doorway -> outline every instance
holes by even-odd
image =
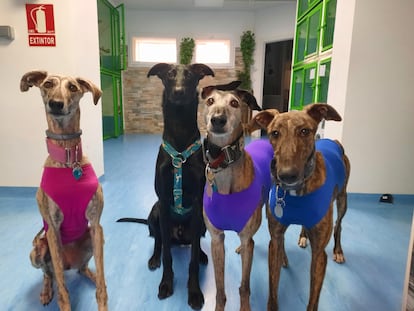
[[[267,43],[265,49],[264,81],[263,86],[263,100],[262,109],[268,109],[270,108],[279,110],[280,112],[284,112],[288,111],[289,105],[289,97],[292,62],[293,39],[289,40]]]

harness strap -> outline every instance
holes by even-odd
[[[177,151],[167,142],[163,139],[162,145],[163,149],[170,155],[173,167],[174,167],[174,184],[173,191],[174,205],[172,208],[174,212],[180,215],[184,215],[191,211],[191,207],[185,209],[182,204],[182,193],[183,195],[182,186],[182,164],[201,147],[201,140],[197,139],[194,143],[187,147],[187,149],[182,152]]]

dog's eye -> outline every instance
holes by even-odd
[[[230,101],[230,106],[235,107],[233,108],[238,108],[239,106],[239,102],[235,99],[234,99]]]
[[[210,105],[214,104],[214,98],[210,98],[212,97],[208,98],[206,102],[207,106],[212,106]]]
[[[280,134],[280,132],[276,130],[270,132],[270,137],[273,138],[278,138]]]
[[[172,71],[169,71],[167,75],[169,79],[175,79],[176,73],[176,71],[174,70],[170,70]]]
[[[47,82],[44,82],[43,87],[46,88],[52,88],[53,86],[53,82],[49,81],[45,81]]]
[[[305,137],[309,135],[311,131],[309,130],[311,129],[305,128],[304,128],[300,130],[300,136]]]
[[[68,87],[71,92],[77,92],[78,90],[77,86],[73,84],[70,84],[69,87]]]

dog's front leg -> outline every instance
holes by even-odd
[[[215,276],[216,292],[216,302],[215,311],[224,311],[225,306],[226,302],[225,285],[225,253],[224,242],[225,236],[224,231],[218,229],[213,226],[209,220],[206,214],[204,212],[204,220],[207,228],[211,237],[211,251],[213,262],[214,272]]]
[[[171,244],[171,226],[170,207],[167,200],[161,201],[160,216],[160,226],[162,245],[162,256],[163,270],[163,274],[161,282],[159,286],[158,299],[165,299],[173,294],[173,278],[174,276],[172,267]]]
[[[309,302],[307,307],[307,311],[318,311],[318,306],[320,293],[323,283],[326,271],[327,260],[327,256],[325,249],[330,239],[332,231],[333,210],[332,203],[327,213],[320,222],[308,231],[308,235],[311,247],[312,253],[310,276],[310,289]]]
[[[288,228],[277,222],[273,216],[268,209],[267,214],[269,230],[271,237],[269,244],[268,260],[269,274],[269,296],[267,308],[268,311],[278,311],[278,294],[279,282],[281,270],[282,265],[287,267],[287,259],[284,248],[284,234],[287,229]]]
[[[241,242],[241,249],[240,251],[242,263],[242,276],[241,285],[239,289],[240,299],[240,311],[251,311],[250,300],[250,278],[252,266],[253,257],[254,249],[254,241],[252,237],[257,231],[260,226],[262,217],[262,209],[260,205],[257,209],[243,229],[239,234]]]
[[[199,271],[201,251],[200,242],[201,233],[200,231],[203,225],[202,222],[202,216],[200,211],[202,210],[202,206],[201,202],[195,202],[194,208],[192,217],[191,226],[191,232],[194,233],[192,238],[191,245],[191,259],[189,267],[188,290],[188,303],[193,309],[197,310],[201,309],[204,304],[204,297],[202,292],[200,288],[199,279]]]

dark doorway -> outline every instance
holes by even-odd
[[[264,79],[263,90],[263,103],[262,107],[265,109],[273,108],[277,109],[281,112],[284,112],[288,111],[289,99],[289,95],[291,74],[292,58],[293,40],[286,40],[284,41],[274,42],[266,44],[265,53]]]

